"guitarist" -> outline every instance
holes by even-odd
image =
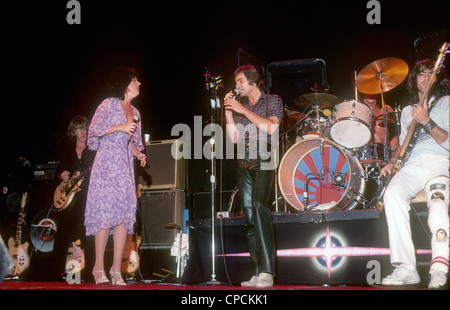
[[[58,229],[55,240],[54,247],[55,271],[54,276],[55,280],[62,280],[61,275],[64,272],[68,249],[70,244],[78,239],[81,239],[81,247],[86,250],[85,257],[85,263],[94,262],[88,259],[89,251],[85,248],[89,245],[86,243],[84,221],[84,216],[87,192],[87,188],[89,183],[89,176],[88,172],[81,186],[81,191],[75,194],[74,198],[69,206],[62,211],[57,213],[58,219]],[[60,151],[60,162],[59,179],[63,182],[68,182],[76,171],[82,172],[89,168],[92,164],[95,155],[95,151],[90,150],[86,147],[87,133],[89,126],[89,120],[85,117],[81,115],[76,115],[69,124],[67,131],[67,137],[68,143]]]
[[[439,288],[445,286],[447,280],[449,253],[449,109],[449,80],[443,77],[443,70],[437,75],[432,88],[424,102],[424,106],[419,106],[436,63],[430,60],[424,60],[416,63],[408,77],[407,88],[411,96],[411,104],[402,109],[401,120],[401,133],[399,139],[400,144],[405,143],[405,138],[413,120],[417,121],[417,130],[420,130],[414,145],[406,161],[398,172],[394,174],[384,193],[384,203],[388,227],[391,255],[391,264],[396,267],[393,273],[382,280],[382,285],[404,285],[421,283],[416,267],[415,249],[412,241],[409,214],[411,200],[423,189],[426,194],[429,213],[428,224],[432,234],[431,246],[432,250],[432,256],[429,288]],[[392,172],[401,148],[400,146],[380,173],[382,177]]]

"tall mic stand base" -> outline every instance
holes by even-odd
[[[162,279],[159,284],[177,285],[185,285],[182,282],[182,280],[177,278],[170,278],[168,279]]]
[[[204,282],[196,285],[201,286],[232,286],[228,283],[222,282],[212,279],[210,281]]]

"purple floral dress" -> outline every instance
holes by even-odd
[[[87,144],[89,149],[97,150],[91,173],[86,206],[85,217],[86,235],[95,235],[100,229],[111,229],[118,225],[126,227],[129,233],[133,233],[133,225],[136,220],[136,207],[137,203],[133,164],[132,141],[137,147],[141,152],[144,148],[141,135],[141,122],[137,121],[137,128],[128,144],[128,134],[121,132],[116,132],[105,135],[112,125],[124,124],[128,121],[118,98],[106,98],[98,107],[90,124]],[[134,115],[140,115],[136,108],[132,106]]]

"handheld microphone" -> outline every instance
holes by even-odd
[[[133,118],[133,123],[136,123],[134,124],[138,123],[139,119],[139,115],[134,115]],[[128,143],[130,143],[132,135],[131,133],[128,138]]]
[[[239,96],[241,91],[239,88],[237,88],[232,91],[232,92],[234,96]]]

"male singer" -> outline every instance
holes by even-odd
[[[283,107],[281,98],[277,95],[268,95],[263,92],[263,83],[257,70],[252,65],[245,65],[237,69],[234,74],[236,88],[242,98],[246,98],[242,104],[236,99],[233,92],[229,92],[224,99],[225,112],[227,123],[227,132],[233,142],[237,144],[238,154],[240,149],[245,149],[245,156],[238,156],[236,164],[236,173],[240,197],[247,223],[247,237],[251,259],[256,265],[255,275],[248,281],[242,282],[241,286],[252,287],[273,287],[275,272],[275,247],[272,218],[270,210],[268,206],[275,168],[272,158],[278,140],[278,128],[283,116]]]

